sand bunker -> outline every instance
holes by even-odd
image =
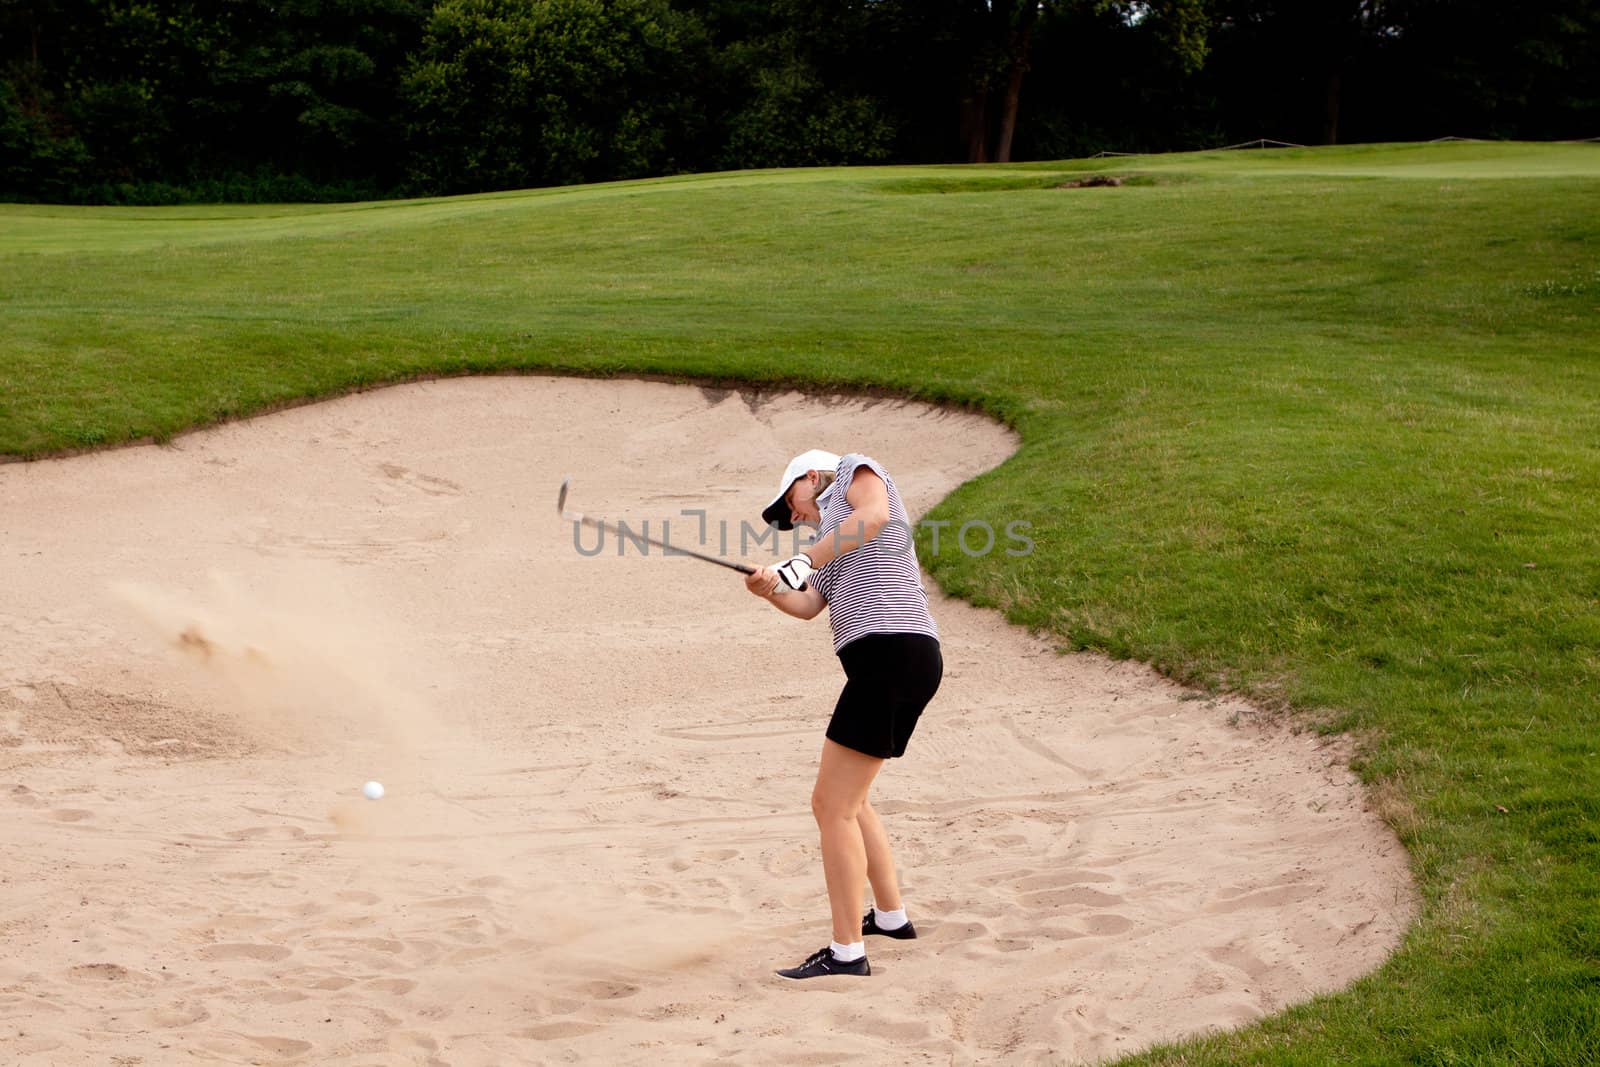
[[[787,620],[746,594],[738,576],[688,559],[580,554],[553,509],[561,476],[574,476],[572,507],[595,515],[671,521],[673,537],[694,536],[702,508],[711,542],[759,509],[781,459],[810,446],[868,452],[886,463],[916,512],[1010,454],[1013,439],[984,419],[898,403],[741,395],[659,384],[491,378],[409,385],[301,408],[151,446],[0,470],[0,1062],[29,1064],[198,1062],[404,1064],[1092,1060],[1214,1027],[1232,1027],[1370,971],[1394,946],[1410,912],[1406,858],[1331,747],[1255,723],[1242,705],[1196,698],[1137,666],[1056,653],[993,615],[935,596],[948,674],[905,759],[888,766],[874,794],[894,839],[920,941],[869,944],[874,977],[787,984],[769,975],[827,941],[827,910],[808,798],[823,727],[841,680],[824,621]],[[369,777],[390,788],[377,804],[358,793]]]

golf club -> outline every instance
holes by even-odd
[[[626,535],[631,539],[636,537],[669,553],[683,555],[732,569],[744,574],[753,574],[757,568],[718,557],[680,548],[663,541],[630,532]],[[558,512],[563,519],[611,533],[619,538],[624,536],[615,525],[574,512],[568,512],[565,507],[571,479],[567,477],[561,484],[558,496]]]

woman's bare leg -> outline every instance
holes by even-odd
[[[870,786],[884,761],[838,744],[825,739],[811,807],[819,827],[824,870],[832,917],[833,939],[843,945],[860,940],[862,897],[868,870],[868,853],[858,817],[864,807]]]
[[[875,908],[881,911],[898,911],[902,906],[895,865],[889,841],[880,818],[868,801],[864,801],[857,817],[866,853],[866,874],[872,888]]]

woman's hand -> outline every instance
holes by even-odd
[[[766,599],[774,595],[781,583],[780,579],[775,569],[763,566],[756,568],[754,572],[745,577],[745,584],[748,591],[757,596]]]
[[[808,587],[808,580],[815,570],[809,557],[803,553],[784,562],[776,568],[775,572],[786,591],[805,591]]]
[[[747,590],[766,601],[783,613],[802,620],[812,619],[826,607],[826,601],[814,585],[809,585],[804,591],[796,591],[783,584],[776,569],[768,567],[758,567],[754,573],[746,576],[745,583]]]

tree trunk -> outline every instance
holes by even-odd
[[[1028,66],[1031,24],[1026,24],[1010,37],[1010,51],[1011,62],[996,148],[995,162],[1010,163],[1022,82]]]
[[[988,92],[986,88],[979,88],[961,102],[961,136],[966,147],[967,163],[988,163]]]
[[[1333,145],[1338,143],[1338,132],[1342,91],[1342,81],[1341,74],[1337,69],[1328,74],[1324,87],[1324,116],[1321,144]]]

